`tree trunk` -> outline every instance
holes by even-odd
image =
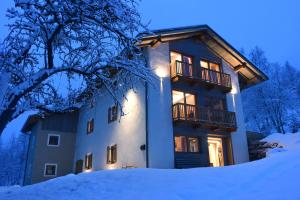
[[[14,117],[12,117],[15,111],[15,109],[6,109],[5,112],[4,110],[0,116],[0,135],[1,135],[6,126],[13,118]]]

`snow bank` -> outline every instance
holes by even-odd
[[[79,175],[69,175],[38,184],[24,187],[6,189],[0,192],[0,200],[13,199],[27,199],[34,200],[38,199],[49,200],[71,199],[75,200],[84,199],[90,200],[99,199],[170,199],[174,200],[187,199],[234,199],[253,200],[261,199],[265,200],[272,199],[300,199],[300,191],[299,187],[300,173],[300,144],[299,140],[300,134],[288,135],[280,135],[276,134],[264,139],[269,142],[278,142],[284,146],[285,151],[276,154],[261,160],[234,166],[215,168],[202,168],[182,170],[137,169],[102,171],[88,173],[84,173]]]

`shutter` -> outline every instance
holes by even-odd
[[[110,155],[112,154],[110,152],[111,150],[110,146],[107,146],[107,164],[110,164],[111,162]]]
[[[90,132],[93,132],[94,130],[94,119],[92,119],[91,122],[91,128]]]
[[[114,119],[115,120],[117,120],[118,114],[118,105],[115,105]]]
[[[88,157],[88,169],[91,169],[92,167],[92,162],[93,156],[91,153]]]
[[[112,145],[112,163],[116,163],[117,161],[117,146],[116,143],[113,147]]]
[[[83,167],[88,168],[87,158],[88,159],[87,155],[86,154],[85,157],[85,166]]]

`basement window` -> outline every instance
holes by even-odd
[[[107,149],[107,164],[113,164],[117,162],[117,146],[116,144],[112,146],[108,146]]]
[[[53,163],[49,164],[51,163],[46,163],[45,165],[44,172],[44,176],[56,176],[57,174],[57,164],[51,164]]]

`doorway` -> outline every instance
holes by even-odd
[[[209,160],[209,165],[215,167],[224,166],[224,155],[223,150],[222,139],[221,138],[209,137],[208,138],[208,142]]]

